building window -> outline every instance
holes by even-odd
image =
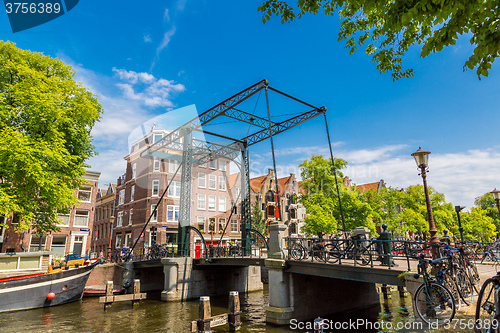
[[[270,205],[267,207],[268,211],[268,217],[275,217],[275,206],[271,205]]]
[[[136,177],[136,163],[133,163],[132,166],[132,179],[135,179]]]
[[[74,226],[82,226],[87,227],[88,225],[89,215],[89,211],[87,210],[76,210],[75,218],[74,222]]]
[[[222,191],[226,191],[226,177],[222,176],[219,176],[219,190]]]
[[[121,205],[124,204],[125,196],[125,189],[121,189],[123,190],[120,190],[119,195],[119,203],[117,204]]]
[[[203,194],[198,194],[198,202],[197,206],[199,210],[205,210],[206,208],[206,196]]]
[[[54,254],[56,256],[64,257],[65,253],[66,241],[67,237],[66,235],[53,235],[52,239],[51,250]]]
[[[131,246],[132,245],[131,242],[131,233],[127,233],[126,235],[125,233],[125,242],[124,247],[128,247],[127,248]]]
[[[209,161],[209,168],[214,169],[218,168],[217,167],[217,162],[216,160],[213,160]]]
[[[294,219],[298,218],[296,216],[296,210],[294,209],[290,209],[289,211],[290,215],[290,219]]]
[[[78,190],[78,199],[82,202],[91,202],[91,200],[92,186],[88,185],[86,185],[84,186]]]
[[[130,201],[134,201],[135,191],[135,185],[133,185],[132,184],[131,189]]]
[[[151,205],[151,213],[152,215],[150,221],[153,222],[157,222],[158,211],[156,210],[155,212],[155,208],[158,206],[155,204],[153,205]]]
[[[226,171],[226,161],[224,160],[220,160],[219,163],[219,170],[222,171]]]
[[[169,164],[168,171],[169,173],[174,174],[181,162],[173,160],[169,160]],[[182,170],[182,166],[177,173],[177,174],[181,174]]]
[[[206,188],[206,174],[204,173],[198,173],[198,187],[201,188]]]
[[[39,235],[32,235],[31,237],[31,241],[29,249],[29,252],[44,251],[45,249],[46,241],[46,237],[44,234],[43,236]]]
[[[84,249],[83,248],[84,237],[82,236],[76,236],[74,237],[73,248],[73,253],[76,254],[81,255]]]
[[[226,224],[226,219],[224,218],[219,218],[219,233],[222,233],[224,231]]]
[[[121,248],[121,233],[119,233],[116,235],[115,244],[115,248]]]
[[[215,233],[215,229],[216,227],[215,222],[215,218],[209,218],[209,223],[208,228],[210,233]]]
[[[19,224],[20,220],[20,215],[18,213],[14,213],[13,216],[11,224],[15,225]]]
[[[176,181],[172,181],[169,187],[168,191],[168,195],[169,197],[178,198],[180,197],[181,187],[181,182]]]
[[[231,232],[237,232],[238,230],[238,221],[236,219],[232,219],[231,222]]]
[[[161,167],[161,163],[160,159],[156,158],[154,158],[153,165],[153,172],[160,172]]]
[[[226,198],[224,197],[219,197],[219,211],[221,212],[225,212],[226,210]]]
[[[197,218],[197,222],[198,228],[202,234],[203,233],[205,232],[205,217],[198,216]]]
[[[59,219],[60,223],[57,225],[67,226],[65,227],[69,226],[70,220],[70,215],[68,214],[58,214]]]
[[[153,197],[157,197],[159,194],[159,180],[153,180],[152,183],[152,195]]]
[[[129,219],[128,224],[131,225],[132,225],[133,213],[133,209],[130,209],[129,214]]]
[[[155,143],[161,140],[163,136],[163,134],[161,133],[155,133],[154,136],[154,143]]]
[[[167,221],[170,222],[178,222],[179,218],[179,206],[175,205],[168,205],[167,208]]]
[[[123,211],[119,211],[121,212],[118,212],[117,217],[117,221],[116,225],[117,227],[121,227],[122,226],[123,218]]]
[[[291,223],[289,228],[290,230],[290,234],[297,234],[297,224],[295,223]]]
[[[216,188],[216,175],[209,175],[209,189],[215,190]]]
[[[209,196],[208,199],[208,210],[211,211],[215,211],[216,209],[216,197],[214,196]]]

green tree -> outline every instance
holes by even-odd
[[[273,15],[281,17],[281,22],[291,22],[296,16],[300,18],[307,13],[316,14],[322,10],[325,15],[334,16],[337,12],[341,20],[338,41],[346,40],[345,48],[349,49],[351,54],[359,47],[364,47],[366,52],[377,64],[377,68],[381,73],[392,72],[393,80],[413,76],[413,69],[403,69],[402,59],[410,47],[417,44],[421,45],[420,56],[425,58],[432,52],[439,52],[446,46],[455,44],[460,35],[471,35],[470,42],[474,47],[473,53],[465,63],[464,68],[475,69],[478,77],[487,76],[493,62],[500,55],[500,34],[499,27],[500,7],[496,0],[425,0],[415,1],[367,0],[297,0],[297,6],[293,7],[287,0],[267,0],[257,9],[263,13],[263,23],[269,21]]]
[[[476,198],[474,204],[479,207],[486,211],[487,216],[489,216],[493,221],[496,227],[496,230],[500,230],[500,219],[498,209],[495,201],[492,194],[489,191],[481,196]]]
[[[335,179],[332,169],[331,159],[326,159],[320,155],[313,155],[310,160],[304,161],[300,166],[302,179],[308,180],[301,185],[306,193],[301,196],[301,201],[306,209],[307,215],[305,219],[305,226],[301,229],[308,233],[320,236],[337,232],[343,231],[343,227],[337,193]],[[368,226],[373,232],[375,227],[372,221],[372,209],[366,202],[362,200],[360,194],[343,186],[342,181],[343,175],[341,170],[347,166],[347,161],[335,158],[334,161],[337,172],[338,183],[346,231],[349,231],[359,226]]]
[[[461,216],[462,225],[464,230],[464,238],[468,240],[477,240],[483,242],[487,242],[492,241],[496,234],[496,230],[498,230],[493,222],[493,219],[488,215],[487,211],[479,207],[472,207],[470,212],[462,213]]]
[[[95,96],[79,83],[74,81],[74,70],[57,59],[17,48],[14,43],[0,41],[0,215],[4,216],[12,212],[18,212],[21,222],[17,227],[22,230],[31,226],[38,232],[57,230],[57,213],[67,211],[70,206],[77,202],[73,192],[84,183],[85,161],[95,153],[90,132],[95,122],[99,120],[102,109]]]
[[[268,234],[268,228],[261,209],[260,210],[259,204],[260,203],[256,202],[255,203],[252,207],[251,215],[252,227],[261,233],[265,236],[269,235]]]

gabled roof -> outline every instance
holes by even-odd
[[[268,175],[263,175],[265,176],[254,177],[256,178],[251,178],[249,182],[250,184],[251,189],[256,193],[259,193],[261,190]]]
[[[381,180],[378,182],[370,183],[366,184],[356,185],[355,190],[361,193],[363,193],[367,191],[379,191],[381,187],[382,188],[385,187],[385,184],[383,180]]]
[[[238,173],[234,173],[236,174],[231,174],[229,178],[229,186],[230,190],[234,186],[236,185],[236,181],[239,179],[239,175],[241,174]]]
[[[284,190],[285,192],[286,187],[291,180],[293,176],[294,175],[289,175],[289,176],[277,179],[278,183],[279,195],[280,197],[284,195]]]

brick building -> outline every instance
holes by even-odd
[[[91,231],[93,227],[96,197],[98,190],[97,186],[100,172],[87,171],[84,178],[89,184],[83,186],[75,192],[75,196],[79,199],[79,203],[71,208],[69,214],[60,214],[60,224],[57,224],[61,231],[41,235],[33,233],[31,228],[22,233],[16,233],[14,228],[16,224],[20,222],[15,213],[7,217],[7,224],[10,228],[1,230],[2,237],[0,247],[1,252],[28,252],[43,250],[52,251],[54,255],[62,257],[68,254],[73,253],[80,255],[88,254],[91,250]]]
[[[153,158],[140,156],[150,143],[155,143],[168,133],[166,130],[152,128],[151,132],[135,142],[131,146],[130,154],[124,157],[127,162],[126,172],[117,180],[115,205],[116,209],[116,217],[113,236],[113,248],[130,247],[139,239],[136,250],[155,243],[169,244],[172,248],[176,247],[177,241],[182,168],[174,175],[180,163],[182,153],[169,150],[170,154],[179,156],[176,160],[172,159]],[[229,160],[218,159],[199,166],[193,165],[191,179],[191,203],[190,225],[199,229],[207,242],[218,242],[220,234],[228,222],[231,206],[231,197],[228,184]],[[191,249],[201,249],[201,241],[200,237],[191,232],[191,243],[196,245]],[[231,237],[236,237],[236,233],[229,226],[221,243],[225,244]],[[141,232],[156,206],[158,211],[151,218],[143,234]],[[161,197],[166,187],[172,179],[172,182],[166,194],[160,203]]]
[[[108,256],[108,249],[112,248],[111,243],[113,228],[113,224],[112,222],[115,215],[116,185],[117,184],[110,184],[103,188],[98,189],[96,200],[95,213],[94,217],[92,247],[98,253],[102,253],[106,259]]]

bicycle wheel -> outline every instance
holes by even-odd
[[[476,323],[475,330],[476,333],[487,333],[498,332],[499,324],[498,319],[495,317],[498,310],[496,307],[495,291],[499,288],[495,280],[491,278],[486,280],[481,289],[476,306],[475,323]]]
[[[336,245],[331,243],[325,245],[325,251],[327,254],[327,261],[333,263],[334,263],[338,262],[341,255],[341,251],[339,247]]]
[[[476,294],[479,294],[480,288],[480,279],[478,271],[476,266],[472,261],[468,260],[466,263],[467,265],[467,269],[466,271],[473,285]]]
[[[414,305],[416,309],[416,312],[421,319],[428,324],[436,325],[440,326],[450,322],[453,318],[455,314],[456,308],[455,302],[452,294],[446,287],[434,282],[420,285],[415,294],[414,301]]]
[[[371,262],[372,256],[370,251],[368,247],[360,247],[355,257],[355,261],[359,264],[364,266],[370,264]]]
[[[305,251],[302,245],[298,244],[294,244],[291,249],[290,251],[290,255],[291,255],[293,259],[298,260],[302,260],[303,257],[305,253]]]
[[[322,261],[326,262],[327,260],[327,253],[324,246],[323,245],[318,243],[319,244],[313,244],[312,247],[312,256],[314,260],[318,261]]]
[[[459,311],[461,308],[461,298],[459,290],[459,287],[455,280],[451,277],[449,275],[445,274],[443,284],[451,293],[455,302],[456,311]]]
[[[468,276],[465,271],[461,268],[456,268],[455,274],[455,278],[457,283],[459,287],[460,295],[462,299],[467,306],[473,303],[473,286]]]

